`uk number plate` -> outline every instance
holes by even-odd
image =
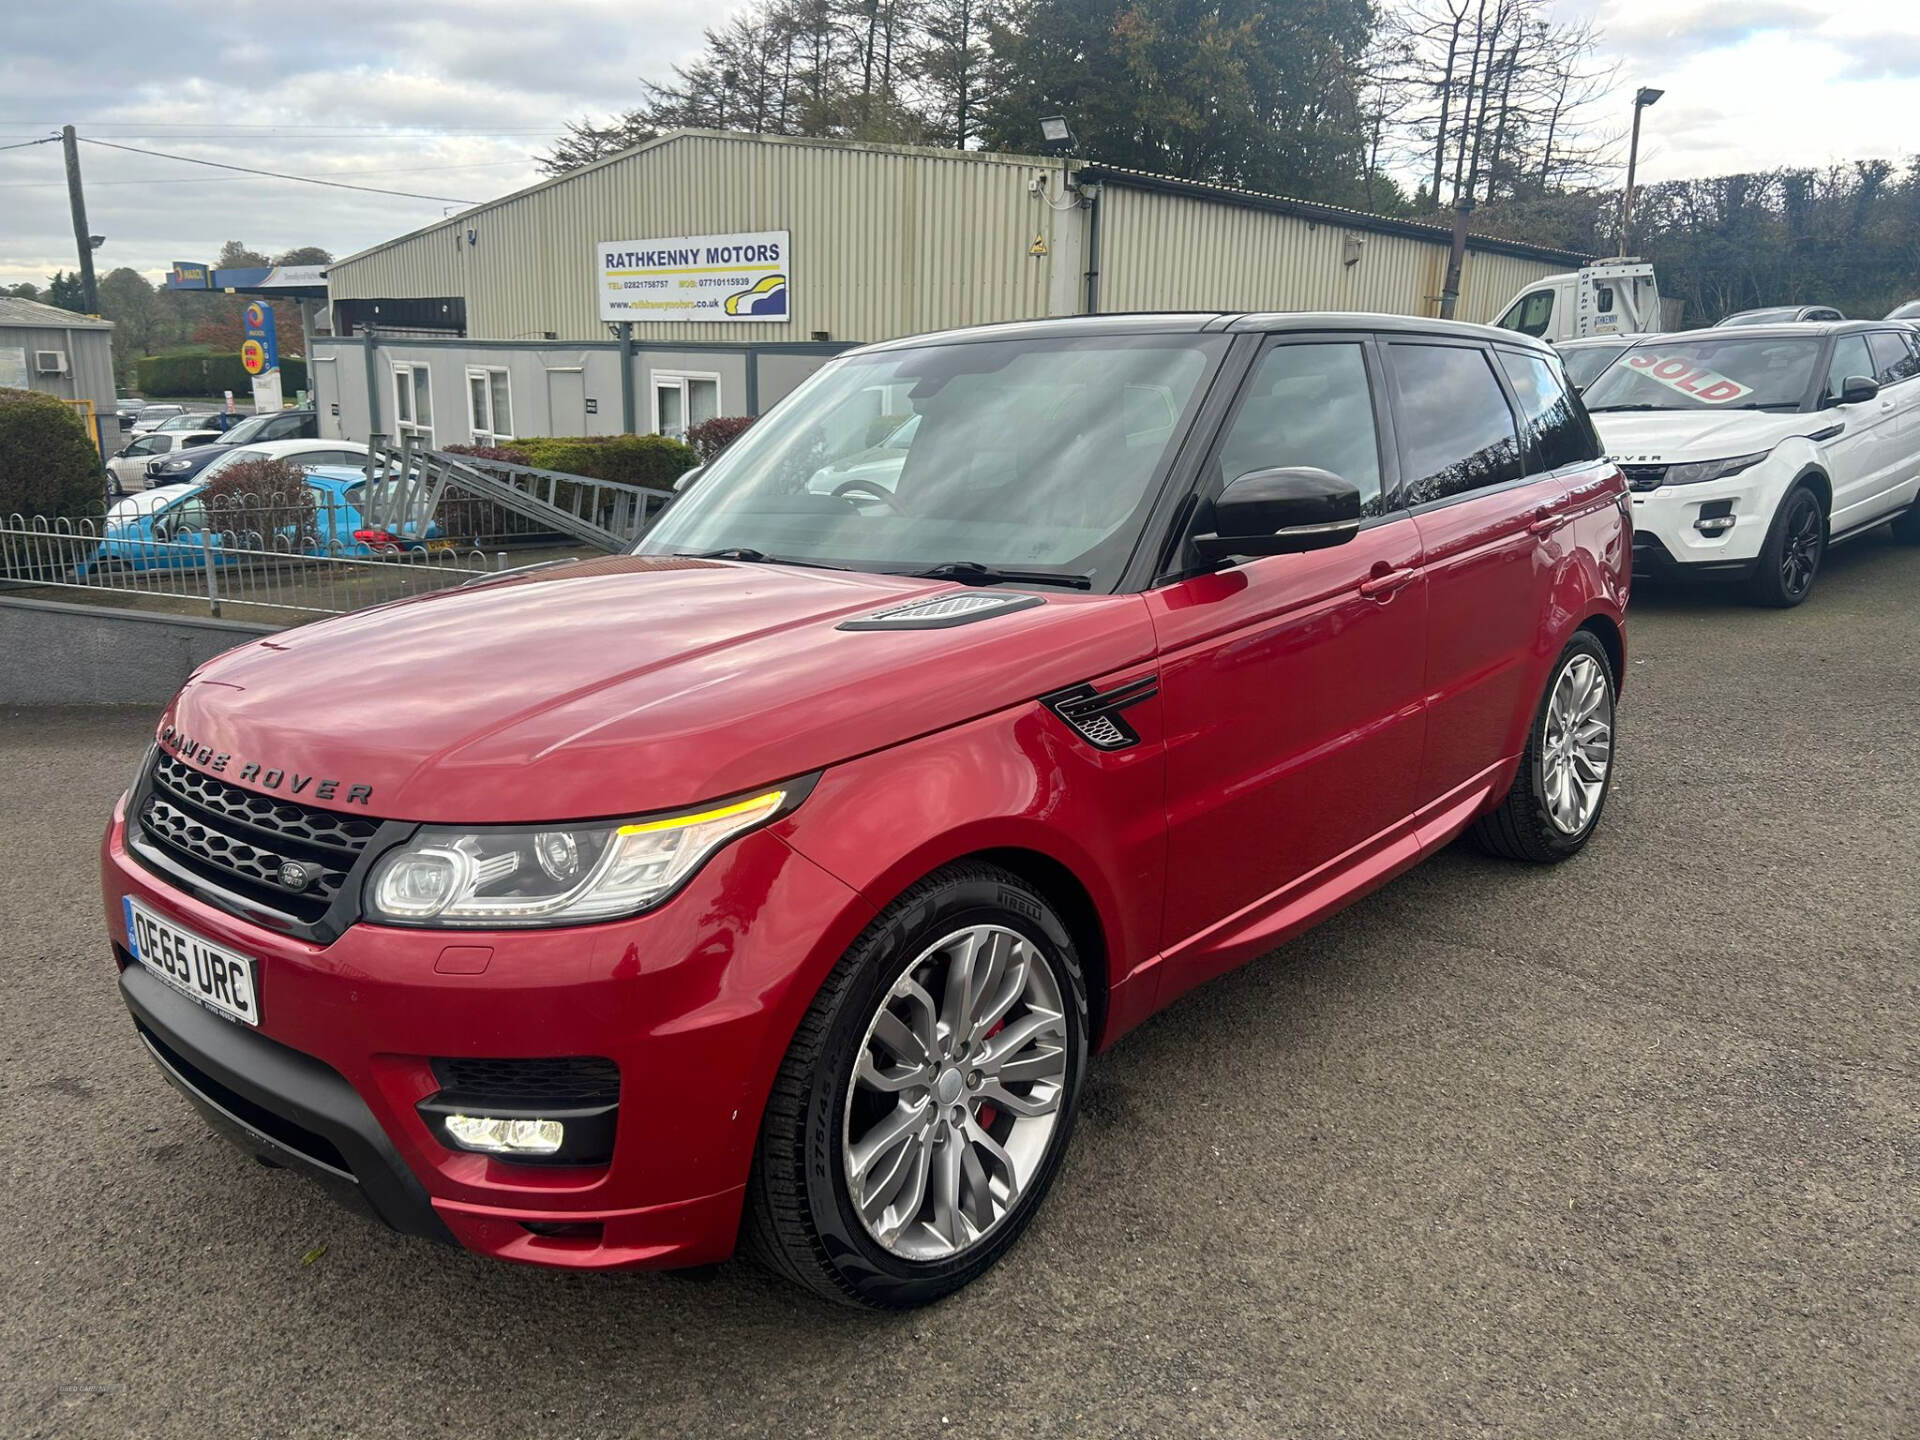
[[[133,957],[161,980],[218,1013],[251,1026],[259,1025],[254,961],[216,945],[129,897],[122,898]]]

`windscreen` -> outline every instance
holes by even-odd
[[[1125,564],[1172,448],[1191,420],[1205,378],[1227,347],[1226,337],[1187,334],[959,343],[851,356],[827,366],[738,440],[665,514],[638,547],[640,553],[704,554],[740,549],[788,560],[907,572],[953,562],[1069,573],[1109,583]]]
[[[1596,379],[1583,395],[1588,411],[1595,414],[1631,410],[1800,410],[1808,397],[1824,344],[1813,336],[1735,338],[1727,337],[1649,340],[1637,345]]]
[[[1628,348],[1626,344],[1570,347],[1561,354],[1568,380],[1577,390],[1584,391]]]

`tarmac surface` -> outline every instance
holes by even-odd
[[[382,1231],[288,1174],[265,1171],[209,1133],[143,1055],[114,991],[95,880],[97,836],[150,731],[151,716],[127,711],[0,711],[0,897],[8,993],[0,1016],[0,1436],[1162,1436],[1920,1436],[1920,796],[1913,745],[1920,693],[1920,554],[1876,537],[1834,553],[1811,602],[1786,614],[1747,609],[1716,594],[1643,593],[1633,609],[1617,780],[1600,834],[1580,859],[1550,871],[1502,864],[1457,846],[1295,943],[1195,993],[1097,1059],[1066,1170],[1027,1238],[994,1273],[944,1306],[901,1317],[838,1311],[737,1262],[699,1277],[566,1275],[503,1265]]]

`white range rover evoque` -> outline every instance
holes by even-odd
[[[1623,468],[1634,496],[1634,569],[1641,575],[1745,581],[1755,602],[1785,608],[1806,599],[1829,546],[1889,522],[1901,541],[1920,545],[1920,333],[1905,325],[1848,320],[1665,334],[1640,341],[1593,382],[1583,397],[1609,454]]]

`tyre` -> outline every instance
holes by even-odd
[[[1554,666],[1533,721],[1523,759],[1510,790],[1498,806],[1476,821],[1475,838],[1491,853],[1504,858],[1540,863],[1555,863],[1576,854],[1587,843],[1598,824],[1611,785],[1616,683],[1606,651],[1589,631],[1576,632]]]
[[[1903,512],[1892,521],[1891,528],[1892,534],[1897,541],[1910,545],[1920,545],[1920,502]]]
[[[770,1094],[746,1199],[742,1240],[772,1270],[836,1302],[894,1310],[928,1304],[960,1289],[993,1265],[1018,1240],[1054,1179],[1071,1136],[1089,1047],[1084,971],[1068,931],[1047,901],[1017,877],[990,865],[971,863],[950,867],[916,884],[878,916],[835,967],[799,1026]]]
[[[1802,483],[1789,491],[1774,517],[1755,572],[1748,583],[1750,599],[1757,605],[1774,608],[1792,608],[1807,598],[1823,560],[1826,546],[1826,509],[1817,491]]]

